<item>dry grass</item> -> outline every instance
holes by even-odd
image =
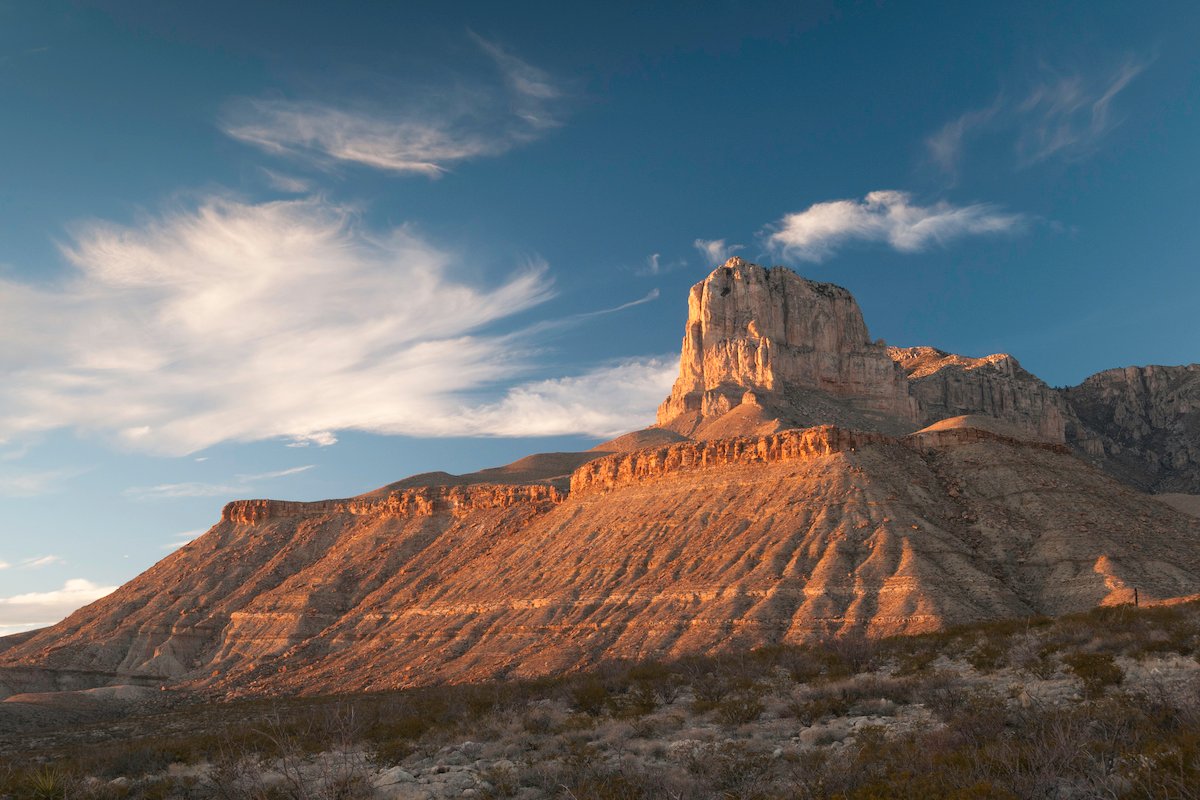
[[[1191,604],[1151,609],[1110,608],[1053,620],[1012,620],[881,642],[853,639],[661,662],[610,664],[584,674],[470,686],[450,686],[372,695],[199,704],[146,717],[49,735],[36,746],[0,740],[0,798],[182,798],[349,800],[379,796],[374,784],[385,769],[398,768],[448,797],[469,789],[477,797],[659,798],[847,798],[1200,797],[1200,607]]]

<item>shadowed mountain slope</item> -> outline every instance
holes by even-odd
[[[613,658],[667,657],[861,631],[873,636],[926,631],[973,620],[1079,611],[1098,605],[1200,594],[1200,523],[1189,499],[1171,504],[1143,494],[1073,455],[1071,448],[1127,481],[1193,493],[1195,369],[1113,370],[1064,392],[1050,388],[1005,354],[970,359],[931,348],[891,348],[870,339],[856,303],[847,290],[732,259],[692,288],[679,377],[659,412],[659,424],[579,453],[545,453],[467,475],[422,473],[357,497],[308,503],[250,499],[229,504],[213,529],[117,590],[51,628],[0,641],[0,695],[121,683],[174,683],[228,694],[349,691],[566,670]]]
[[[0,655],[0,665],[29,664],[119,681],[119,675],[151,675],[234,693],[354,690],[569,669],[607,658],[678,654],[807,638],[856,629],[875,635],[923,631],[970,620],[1079,610],[1129,599],[1135,587],[1145,599],[1200,593],[1200,521],[1122,486],[1054,446],[1022,442],[973,429],[937,431],[904,440],[828,427],[755,438],[682,443],[596,459],[574,472],[569,496],[549,487],[437,487],[399,491],[382,498],[310,503],[247,501],[230,504],[215,528],[111,595]]]

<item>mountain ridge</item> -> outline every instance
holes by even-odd
[[[228,504],[211,530],[123,586],[55,626],[0,644],[0,695],[120,682],[163,683],[227,696],[374,689],[572,670],[613,658],[670,657],[852,633],[880,636],[920,632],[968,621],[1085,610],[1098,605],[1200,594],[1200,522],[1187,501],[1144,495],[1113,456],[1149,448],[1170,455],[1156,467],[1190,487],[1192,368],[1122,372],[1087,383],[1087,395],[1051,389],[1005,354],[972,359],[931,348],[892,348],[870,339],[852,294],[840,288],[732,259],[691,290],[679,379],[659,412],[659,424],[579,453],[535,454],[508,465],[459,476],[425,472],[352,498],[310,502],[242,500]]]

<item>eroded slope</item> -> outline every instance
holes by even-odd
[[[807,638],[860,628],[873,635],[924,631],[959,622],[1034,613],[1061,613],[1129,599],[1135,586],[1146,599],[1200,593],[1200,522],[1119,484],[1052,445],[1036,445],[973,429],[938,430],[903,440],[827,427],[754,438],[681,443],[595,459],[574,472],[569,496],[543,485],[425,488],[372,498],[309,504],[253,501],[231,504],[215,529],[113,594],[0,655],[0,664],[116,675],[151,674],[234,693],[344,691],[569,669],[616,657],[664,656]]]

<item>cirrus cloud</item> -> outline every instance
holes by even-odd
[[[370,105],[344,105],[281,99],[242,99],[230,104],[220,125],[227,135],[274,154],[295,157],[322,165],[337,162],[355,163],[384,171],[438,177],[453,163],[479,157],[497,155],[538,138],[561,123],[557,104],[563,93],[548,73],[523,61],[495,43],[473,34],[472,39],[489,58],[501,79],[498,88],[484,84],[433,91],[433,100],[400,102],[386,109]]]
[[[104,436],[129,449],[179,456],[222,442],[283,438],[296,445],[332,445],[339,430],[412,435],[536,435],[545,430],[603,435],[619,420],[650,421],[655,406],[639,393],[604,395],[585,377],[568,378],[558,387],[535,379],[545,329],[572,325],[654,300],[658,291],[614,308],[497,334],[487,328],[542,303],[554,295],[545,263],[532,261],[496,285],[471,285],[453,277],[465,271],[460,258],[424,239],[408,226],[376,232],[363,227],[354,210],[318,197],[256,204],[210,196],[197,205],[133,227],[96,223],[80,226],[64,251],[73,271],[55,285],[31,285],[0,277],[0,336],[15,344],[0,351],[0,367],[10,377],[0,385],[0,442],[60,428]],[[242,478],[231,484],[158,485],[140,491],[141,496],[207,495],[245,488]],[[639,387],[646,372],[636,365],[623,368]],[[524,413],[536,398],[546,412],[544,420]],[[613,403],[609,412],[581,412],[581,408]],[[8,487],[27,493],[45,488],[24,483]]]
[[[35,286],[0,278],[0,336],[15,344],[0,351],[0,366],[9,376],[0,387],[0,440],[61,427],[108,434],[130,448],[178,456],[221,442],[282,437],[321,444],[332,441],[331,431],[350,428],[402,432],[443,411],[448,396],[509,377],[524,355],[512,336],[480,335],[479,329],[543,302],[553,295],[544,264],[532,262],[498,285],[480,289],[452,279],[457,259],[404,227],[380,233],[363,230],[352,210],[318,198],[257,204],[208,197],[194,210],[180,211],[136,228],[97,223],[81,226],[65,251],[74,272],[54,286]]]
[[[802,211],[789,214],[768,230],[767,243],[778,252],[807,261],[821,261],[843,246],[855,241],[884,243],[901,252],[917,252],[967,236],[1006,233],[1018,230],[1027,222],[1023,215],[1002,212],[992,204],[955,206],[943,201],[926,206],[914,204],[909,193],[898,191],[873,191],[862,200],[839,200],[817,203]]]

